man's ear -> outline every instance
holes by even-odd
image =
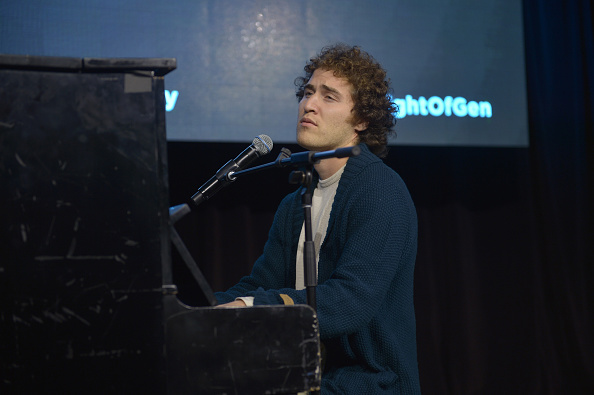
[[[361,122],[354,126],[355,131],[358,133],[359,133],[367,129],[368,125],[368,122]]]

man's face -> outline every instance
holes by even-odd
[[[352,86],[346,79],[335,77],[332,71],[317,69],[313,74],[304,90],[304,95],[299,104],[299,111],[297,127],[297,141],[299,145],[308,150],[317,151],[326,151],[358,144],[358,131],[364,130],[365,124],[354,125],[351,120],[354,105],[351,94]]]

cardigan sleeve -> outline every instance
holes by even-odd
[[[291,193],[282,200],[276,212],[263,253],[256,261],[250,274],[244,277],[234,286],[224,292],[214,293],[219,303],[226,303],[234,300],[238,297],[250,296],[254,297],[254,305],[277,304],[283,304],[283,298],[277,293],[266,292],[266,290],[287,288],[287,280],[291,274],[290,265],[294,264],[294,257],[291,263],[290,244],[292,238],[290,234],[291,213],[295,198]]]

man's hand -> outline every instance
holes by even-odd
[[[227,303],[215,306],[217,307],[215,308],[229,308],[242,307],[246,307],[246,305],[244,301],[239,299],[232,302]]]

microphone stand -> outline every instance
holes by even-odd
[[[361,150],[357,145],[324,152],[307,151],[293,154],[287,148],[283,148],[275,161],[236,172],[230,171],[226,174],[217,175],[230,181],[234,181],[238,176],[252,173],[274,167],[297,166],[302,166],[303,170],[297,170],[290,173],[289,182],[293,184],[301,184],[303,188],[301,194],[302,206],[304,213],[305,240],[304,245],[304,273],[307,301],[308,305],[317,311],[316,293],[317,281],[317,275],[311,218],[311,214],[313,190],[313,165],[324,159],[356,156],[360,154]],[[203,277],[195,263],[187,261],[189,254],[185,253],[183,246],[177,236],[173,224],[191,211],[187,203],[178,206],[170,207],[170,220],[172,231],[172,239],[199,284],[204,284]],[[216,302],[213,297],[208,300],[211,305],[215,306]],[[207,283],[207,294],[213,293]]]
[[[311,214],[313,190],[313,153],[310,153],[309,160],[303,170],[294,171],[290,173],[289,180],[291,184],[300,184],[303,186],[301,194],[302,207],[304,212],[304,228],[305,232],[304,249],[304,280],[306,291],[307,303],[315,311],[317,311],[316,293],[317,281],[317,272],[315,256],[315,247],[313,237],[311,218]]]

